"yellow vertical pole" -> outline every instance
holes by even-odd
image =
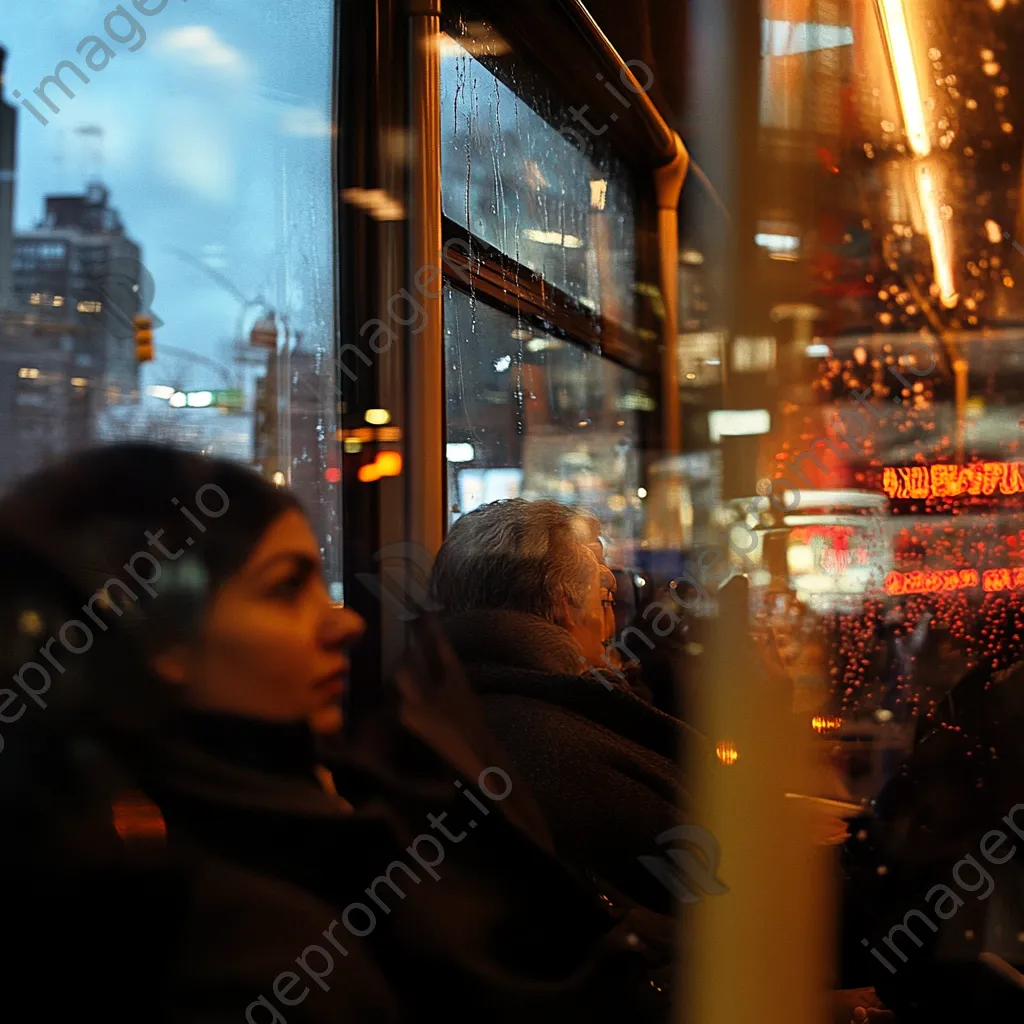
[[[784,794],[807,792],[812,760],[810,717],[798,718],[757,666],[727,657],[720,660],[710,681],[704,712],[721,763],[697,783],[696,821],[716,837],[722,853],[717,876],[730,890],[723,895],[709,896],[682,916],[683,991],[678,1020],[690,1024],[819,1024],[827,1019],[827,982],[833,963],[833,885],[829,856],[835,852],[814,846],[808,806]],[[716,646],[741,643],[721,631]]]
[[[721,850],[716,876],[729,890],[680,909],[682,984],[677,1009],[679,1024],[821,1024],[828,1019],[828,985],[834,966],[834,849],[814,846],[810,805],[785,794],[813,793],[814,734],[808,717],[795,715],[792,683],[771,674],[753,652],[748,619],[748,593],[743,581],[735,581],[719,594],[717,617],[710,627],[711,639],[695,662],[701,664],[695,720],[707,732],[717,755],[709,772],[692,762],[693,822],[709,830]],[[762,5],[743,0],[691,0],[695,107],[690,113],[694,143],[733,217],[707,249],[723,275],[731,336],[758,332],[775,302],[764,275],[758,275],[755,238],[762,209],[765,153],[760,115]],[[707,555],[695,560],[695,575],[711,594],[736,555],[751,549],[751,534],[740,525],[725,537],[716,558]]]

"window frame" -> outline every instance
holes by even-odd
[[[624,112],[608,91],[595,85],[599,73],[618,76],[618,56],[581,5],[577,5],[608,50],[603,53],[585,45],[580,26],[559,9],[545,9],[543,33],[536,32],[536,23],[500,4],[482,0],[463,1],[442,11],[441,30],[457,40],[461,25],[470,20],[484,20],[510,44],[510,57],[480,57],[469,54],[541,117],[545,116],[523,98],[524,84],[547,90],[553,98],[573,103],[586,98],[595,119],[605,118],[608,130],[600,135],[607,151],[626,167],[634,201],[635,262],[633,288],[634,326],[630,328],[590,310],[541,275],[442,214],[442,237],[467,244],[474,257],[447,255],[441,266],[445,282],[460,291],[470,291],[468,280],[472,274],[472,290],[494,305],[588,350],[643,375],[657,373],[660,364],[651,312],[634,286],[641,280],[657,281],[657,216],[653,184],[657,160],[657,140],[644,142],[647,130],[640,100],[651,102],[643,93],[634,107]],[[571,77],[558,75],[557,68],[573,63],[561,52],[566,32],[575,40],[576,57],[594,70],[593,83],[577,72]],[[550,24],[556,29],[546,43],[539,40]],[[651,343],[643,343],[645,332]]]

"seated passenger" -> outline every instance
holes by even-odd
[[[351,1019],[402,1023],[434,1018],[441,1003],[456,1019],[507,1022],[662,1020],[668,1001],[650,974],[653,951],[634,933],[641,916],[611,913],[558,859],[527,789],[483,729],[474,699],[455,672],[432,675],[410,663],[364,741],[329,760],[319,757],[312,730],[338,729],[350,647],[363,632],[360,617],[332,604],[323,578],[317,541],[293,497],[240,467],[150,445],[99,448],[30,478],[0,503],[0,537],[43,555],[75,589],[74,608],[62,621],[19,618],[32,641],[4,706],[5,740],[13,751],[22,709],[45,710],[63,690],[68,661],[87,667],[92,695],[82,721],[160,813],[169,852],[187,862],[197,883],[177,902],[184,919],[166,921],[181,944],[172,948],[163,1005],[173,1021],[247,1020],[252,1024]]]
[[[431,596],[443,609],[447,632],[475,690],[482,696],[487,724],[501,741],[543,808],[563,856],[651,910],[665,911],[674,906],[671,892],[640,858],[664,856],[658,837],[680,822],[685,794],[676,760],[686,728],[600,676],[612,663],[604,654],[613,629],[608,575],[590,546],[595,532],[592,518],[557,502],[514,499],[486,505],[457,519],[439,553],[431,577]]]
[[[111,673],[138,680],[130,665],[130,646],[100,633],[81,658],[62,657],[60,683],[43,688],[37,660],[40,642],[57,635],[82,615],[83,598],[69,580],[25,547],[0,544],[0,675],[16,684],[0,692],[3,710],[0,751],[0,867],[7,882],[3,908],[6,941],[0,961],[0,1020],[58,1021],[79,1018],[85,1005],[108,1024],[227,1024],[240,1019],[255,992],[270,991],[282,968],[333,916],[330,908],[298,890],[215,858],[167,846],[165,824],[158,809],[129,787],[131,781],[101,736],[96,678]],[[364,1011],[375,982],[368,962],[359,988],[335,986],[331,992],[314,989],[302,1009],[303,1022],[329,1024]],[[137,720],[151,701],[141,687],[119,709]],[[383,1020],[397,1020],[383,999],[374,1005]],[[269,1020],[265,1010],[249,1019]]]

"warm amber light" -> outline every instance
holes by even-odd
[[[392,451],[381,452],[377,457],[376,462],[382,477],[397,476],[401,474],[403,463],[402,457],[400,453]]]
[[[938,287],[942,304],[947,308],[954,308],[960,300],[954,282],[952,260],[949,242],[945,226],[942,219],[931,173],[927,167],[922,165],[917,167],[916,174],[919,197],[930,243],[935,280]]]
[[[879,0],[879,7],[908,139],[913,153],[919,157],[927,156],[931,151],[931,144],[925,120],[924,111],[917,72],[903,0]]]
[[[812,718],[812,727],[814,731],[822,735],[827,735],[837,733],[841,729],[843,722],[842,718],[838,716],[819,715]]]
[[[1018,590],[1024,588],[1024,568],[998,568],[986,570],[982,573],[982,587],[985,592],[998,592],[1006,590]]]
[[[978,571],[973,569],[939,571],[921,570],[905,573],[891,572],[885,577],[884,586],[887,594],[894,596],[947,592],[975,588],[981,583]]]
[[[378,454],[373,463],[362,466],[358,472],[358,479],[362,482],[373,482],[385,477],[394,477],[401,474],[403,466],[402,455],[398,452],[386,451]]]
[[[733,744],[728,742],[720,742],[716,747],[716,754],[719,760],[725,765],[734,765],[738,760],[738,752]]]
[[[133,794],[115,802],[112,807],[114,828],[122,839],[137,840],[145,840],[162,839],[166,837],[166,825],[162,814],[157,806],[140,795]]]

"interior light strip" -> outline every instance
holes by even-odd
[[[916,156],[923,157],[931,153],[931,144],[926,124],[922,100],[906,14],[903,0],[879,0],[879,8],[895,77],[900,104],[907,133],[911,148]]]

